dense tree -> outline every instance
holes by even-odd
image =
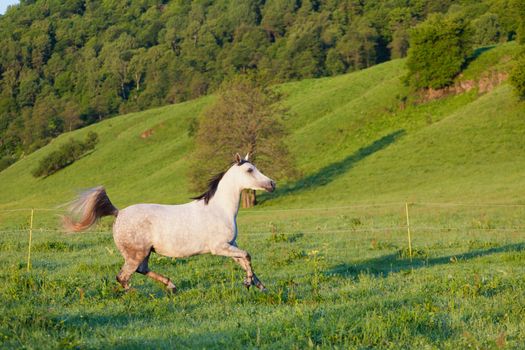
[[[519,41],[522,47],[520,54],[516,58],[514,63],[514,67],[511,73],[510,80],[516,91],[520,99],[525,100],[525,4],[522,2],[516,2],[517,13],[519,21],[518,28],[518,35]]]
[[[80,115],[80,108],[77,103],[73,100],[68,100],[63,107],[61,114],[65,124],[65,131],[71,131],[77,127],[81,124]]]
[[[409,29],[426,19],[432,12],[461,14],[475,23],[478,45],[524,37],[519,14],[523,0],[409,0],[332,0],[328,1],[266,0],[233,1],[229,0],[133,0],[125,1],[103,0],[31,0],[12,7],[0,19],[0,135],[0,157],[16,158],[47,143],[53,135],[101,120],[111,115],[190,99],[216,90],[222,82],[242,73],[254,73],[266,81],[274,82],[338,74],[366,67],[391,58],[403,57],[407,54]],[[30,138],[27,129],[35,132]]]
[[[406,56],[409,46],[409,30],[415,22],[409,8],[396,8],[389,12],[389,27],[392,37],[388,46],[391,52],[391,58],[401,58]]]
[[[486,45],[498,43],[501,39],[501,30],[497,14],[490,13],[486,13],[474,21],[472,23],[474,30],[473,42],[479,45]]]
[[[407,65],[409,71],[407,79],[410,85],[415,89],[430,88],[438,89],[451,84],[455,76],[459,73],[467,58],[471,53],[471,32],[468,24],[461,17],[453,16],[446,17],[440,14],[436,14],[430,16],[427,20],[414,28],[411,32],[410,46]]]
[[[205,110],[200,120],[196,140],[196,149],[193,157],[194,164],[190,173],[195,190],[202,190],[209,178],[223,170],[236,152],[249,153],[252,161],[269,176],[283,179],[294,174],[293,162],[286,146],[283,142],[285,131],[281,122],[287,111],[279,104],[280,96],[268,88],[257,85],[253,79],[241,76],[224,85],[221,89],[214,104]],[[255,204],[255,191],[248,191],[243,194],[242,206],[247,207]]]
[[[356,70],[371,66],[376,57],[377,32],[366,19],[358,19],[350,28],[346,34],[338,43],[336,47],[342,56],[347,69]]]
[[[516,91],[520,99],[525,100],[525,49],[515,60],[515,64],[513,69],[511,73],[510,80]]]
[[[518,35],[518,40],[520,44],[525,44],[525,2],[524,2],[520,0],[514,0],[513,4],[513,8],[515,11],[516,16],[517,28],[516,30]]]

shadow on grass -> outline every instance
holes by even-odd
[[[357,163],[367,157],[385,148],[396,141],[405,134],[405,130],[401,129],[380,138],[369,145],[360,149],[338,162],[333,163],[302,179],[292,184],[279,188],[272,194],[263,194],[257,199],[261,202],[287,195],[326,185],[345,173]]]
[[[472,54],[465,60],[462,70],[464,70],[471,63],[484,53],[493,49],[498,46],[496,45],[489,45],[487,46],[479,47],[473,50]]]
[[[345,263],[336,265],[327,270],[325,274],[334,275],[345,277],[355,277],[362,273],[385,277],[392,273],[408,271],[415,269],[430,267],[438,265],[443,265],[455,262],[465,261],[479,257],[506,252],[517,252],[525,250],[525,243],[518,243],[485,249],[478,249],[455,255],[442,256],[434,258],[414,257],[411,262],[409,258],[401,257],[399,252],[382,256],[355,264],[351,264]]]

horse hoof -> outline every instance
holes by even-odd
[[[172,294],[176,293],[176,289],[177,290],[175,285],[169,280],[167,286],[167,291],[171,294]]]
[[[168,294],[175,294],[177,292],[177,288],[176,287],[173,283],[169,282],[169,286],[168,284],[167,289]]]

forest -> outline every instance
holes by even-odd
[[[41,147],[60,134],[116,115],[188,100],[216,91],[223,82],[246,73],[267,84],[341,74],[407,55],[411,29],[435,13],[461,18],[469,27],[471,44],[476,47],[514,40],[520,30],[519,0],[332,0],[326,1],[274,0],[218,1],[160,0],[22,0],[19,5],[10,7],[0,21],[0,169]]]

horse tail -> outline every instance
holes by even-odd
[[[112,215],[116,217],[118,214],[118,210],[111,202],[105,191],[104,187],[100,186],[88,190],[82,193],[70,206],[70,216],[63,216],[63,224],[66,231],[73,232],[79,232],[87,229],[93,225],[96,221],[102,217]],[[75,217],[79,218],[76,220],[73,218]]]

